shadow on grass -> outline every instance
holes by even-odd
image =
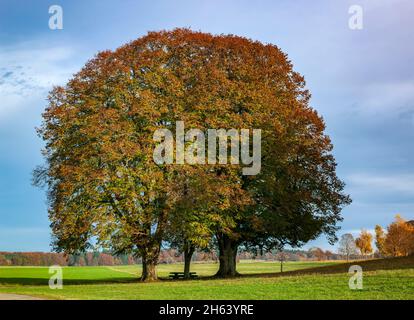
[[[340,263],[333,265],[316,267],[282,272],[259,273],[243,274],[239,274],[234,278],[252,278],[281,277],[317,274],[334,274],[343,273],[347,274],[350,266],[355,265],[361,266],[364,272],[384,270],[391,270],[414,269],[414,255],[406,257],[389,258],[383,259],[360,260],[344,263]],[[201,280],[221,279],[223,278],[212,276],[205,276],[198,279]],[[179,280],[171,280],[165,278],[164,281],[183,281],[183,279]]]
[[[132,283],[141,281],[138,277],[136,278],[115,278],[93,279],[66,279],[68,280],[63,279],[63,285],[78,285],[97,284]],[[0,278],[0,285],[29,285],[27,286],[36,285],[48,285],[50,279],[42,278],[26,278],[22,277],[14,278]]]
[[[296,270],[283,272],[246,274],[240,274],[235,278],[278,277],[293,276],[311,274],[327,274],[348,273],[349,267],[352,265],[357,265],[361,266],[364,272],[369,271],[387,270],[408,269],[414,269],[414,256],[407,257],[403,257],[384,259],[366,260],[354,261],[346,263],[341,263],[333,265]],[[89,284],[140,283],[140,277],[132,278],[118,277],[120,278],[86,279],[64,279],[64,285],[85,285]],[[0,284],[7,285],[48,285],[48,278],[25,278],[21,277],[17,278],[0,278]],[[159,281],[166,282],[176,282],[219,279],[218,277],[212,276],[200,276],[197,280],[185,279],[176,279],[172,280],[167,277],[159,277]]]
[[[290,276],[312,274],[327,274],[348,273],[349,268],[353,265],[357,265],[361,266],[364,272],[372,271],[387,270],[410,269],[414,269],[414,255],[411,256],[381,259],[364,260],[360,260],[344,263],[340,263],[333,265],[309,268],[303,269],[284,272],[255,274],[249,274],[241,275],[239,276],[245,278],[252,277],[277,277]]]

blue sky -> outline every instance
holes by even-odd
[[[0,251],[49,251],[50,232],[44,191],[31,186],[31,172],[35,166],[42,163],[40,151],[42,143],[33,129],[40,124],[42,111],[46,105],[46,96],[52,85],[63,84],[99,50],[113,49],[150,31],[183,27],[214,33],[231,33],[278,45],[291,59],[296,70],[304,75],[312,95],[311,103],[326,120],[328,133],[333,140],[338,166],[338,174],[347,184],[346,191],[351,194],[354,203],[343,211],[344,220],[338,235],[347,232],[357,233],[360,228],[373,229],[375,224],[388,225],[397,212],[409,219],[414,219],[414,61],[414,3],[410,0],[352,0],[322,1],[318,0],[242,1],[91,1],[0,0]],[[63,30],[49,30],[49,7],[55,3],[63,7]],[[348,28],[349,7],[356,4],[363,8],[363,30],[352,30]],[[325,237],[308,244],[329,248]]]

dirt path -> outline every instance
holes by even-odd
[[[0,300],[46,300],[41,298],[26,295],[10,294],[0,293]]]
[[[128,274],[132,275],[136,277],[138,277],[138,271],[136,272],[132,272],[124,270],[118,269],[114,267],[105,267],[108,269],[114,271]]]

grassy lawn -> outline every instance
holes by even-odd
[[[141,283],[137,281],[140,271],[140,266],[88,267],[66,267],[63,272],[64,286],[62,290],[51,290],[48,286],[48,269],[41,267],[0,267],[0,292],[25,294],[57,299],[414,299],[414,257],[394,259],[365,261],[356,263],[362,266],[364,271],[363,290],[350,290],[348,286],[349,276],[347,272],[350,264],[330,262],[289,262],[285,264],[283,274],[278,273],[280,264],[273,262],[243,262],[238,265],[238,271],[244,276],[233,279],[212,279],[207,277],[214,274],[217,269],[217,264],[193,264],[192,269],[202,277],[198,280],[162,280],[151,283]],[[167,278],[169,271],[182,271],[182,265],[160,265],[157,272],[161,278]]]

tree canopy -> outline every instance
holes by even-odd
[[[169,31],[152,32],[113,51],[100,52],[92,59],[63,87],[57,87],[49,94],[49,101],[39,133],[46,143],[44,154],[46,165],[35,170],[35,182],[48,186],[49,212],[56,250],[70,252],[85,250],[94,243],[119,253],[131,252],[143,258],[143,280],[156,278],[155,268],[162,242],[175,235],[180,235],[198,245],[204,245],[197,238],[204,236],[216,243],[220,258],[219,276],[232,276],[236,274],[236,255],[239,244],[269,248],[287,244],[298,246],[324,233],[333,242],[342,207],[350,203],[349,197],[343,193],[344,183],[337,178],[331,140],[326,134],[324,121],[309,104],[310,96],[303,77],[293,70],[292,64],[278,47],[232,35],[214,35],[183,29]],[[204,131],[210,128],[261,129],[261,172],[253,176],[243,175],[242,166],[237,164],[158,164],[153,161],[154,133],[157,129],[175,130],[177,121],[183,121],[187,127]]]

